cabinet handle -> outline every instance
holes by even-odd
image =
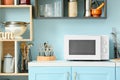
[[[74,72],[74,80],[76,80],[77,74],[77,72]]]
[[[67,80],[69,80],[69,72],[67,72]]]

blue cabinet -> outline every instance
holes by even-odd
[[[120,80],[120,66],[117,66],[116,69],[116,80]]]
[[[120,80],[120,62],[118,62],[120,61],[116,62],[116,80]]]
[[[73,74],[72,80],[115,80],[115,67],[72,67],[72,76]]]
[[[70,74],[71,76],[71,67],[29,67],[29,80],[70,80],[71,79]]]
[[[29,80],[116,80],[116,71],[117,73],[117,80],[120,80],[120,67],[116,68],[114,62],[88,62],[90,61],[86,62],[78,61],[79,62],[71,61],[52,61],[54,62],[50,61],[51,62],[47,61],[49,62],[30,62],[29,65]]]
[[[29,67],[29,80],[115,80],[115,68],[113,67]]]

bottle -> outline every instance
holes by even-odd
[[[85,0],[85,17],[90,17],[91,15],[91,0]]]
[[[69,0],[68,5],[68,17],[77,17],[77,0]]]

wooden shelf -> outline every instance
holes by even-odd
[[[14,49],[12,53],[15,55],[13,55],[15,59],[15,60],[14,64],[15,62],[14,69],[14,73],[0,73],[0,76],[28,76],[28,73],[18,73],[18,64],[17,66],[18,62],[18,57],[19,53],[18,49],[19,51],[18,41],[32,41],[33,37],[33,33],[32,29],[33,31],[32,26],[33,26],[32,11],[32,5],[0,5],[0,9],[1,15],[0,17],[4,19],[0,20],[1,22],[6,21],[12,21],[16,20],[17,21],[19,20],[28,22],[29,21],[30,23],[28,27],[29,27],[28,31],[26,35],[23,35],[23,39],[20,39],[16,40],[18,39],[11,40],[6,38],[4,39],[5,38],[0,39],[0,40],[2,43],[1,42],[1,47],[4,45],[2,44],[4,41],[8,42],[6,41],[10,41],[10,44],[13,40],[14,42],[14,47],[13,47]],[[1,65],[2,65],[4,64],[0,63],[0,69],[3,69]],[[14,19],[13,16],[15,15],[16,15]],[[0,61],[2,62],[3,60],[1,59]],[[1,54],[3,54],[2,52],[1,50]],[[23,11],[26,13],[21,12]],[[17,11],[16,12],[16,13],[13,12]],[[3,50],[2,47],[1,49]]]
[[[26,8],[24,7],[28,8],[33,6],[31,5],[0,5],[0,8],[17,8],[15,7],[20,8]]]
[[[105,5],[102,9],[101,7],[102,11],[102,13],[100,17],[96,18],[92,17],[86,17],[84,16],[86,11],[86,7],[85,9],[86,4],[84,3],[86,3],[85,0],[77,0],[77,9],[78,7],[77,12],[77,17],[68,17],[69,15],[68,16],[69,12],[69,8],[68,5],[69,1],[67,0],[35,0],[35,4],[33,4],[34,8],[34,18],[41,19],[106,19],[107,17],[107,0],[96,0],[96,2],[94,1],[92,1],[91,6],[91,8],[95,9],[99,6],[101,5],[104,1]],[[56,13],[55,10],[50,13],[53,13],[53,15],[51,15],[55,17],[40,17],[41,16],[39,15],[44,16],[46,15],[42,13],[42,10],[40,13],[40,5],[53,4],[55,4],[55,2],[58,1],[60,2],[60,6],[57,6],[60,7],[59,13],[60,15],[58,17],[54,14]],[[56,7],[55,5],[54,6]]]
[[[82,18],[78,17],[36,17],[36,19],[106,19],[107,17],[93,18],[95,17],[80,17]]]
[[[28,76],[28,73],[0,73],[0,76]]]
[[[32,41],[32,39],[22,39],[20,40],[0,40],[1,41]]]

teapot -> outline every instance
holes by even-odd
[[[3,72],[8,73],[13,73],[14,72],[13,67],[14,69],[14,57],[8,53],[8,54],[4,56],[4,61],[3,68]]]

